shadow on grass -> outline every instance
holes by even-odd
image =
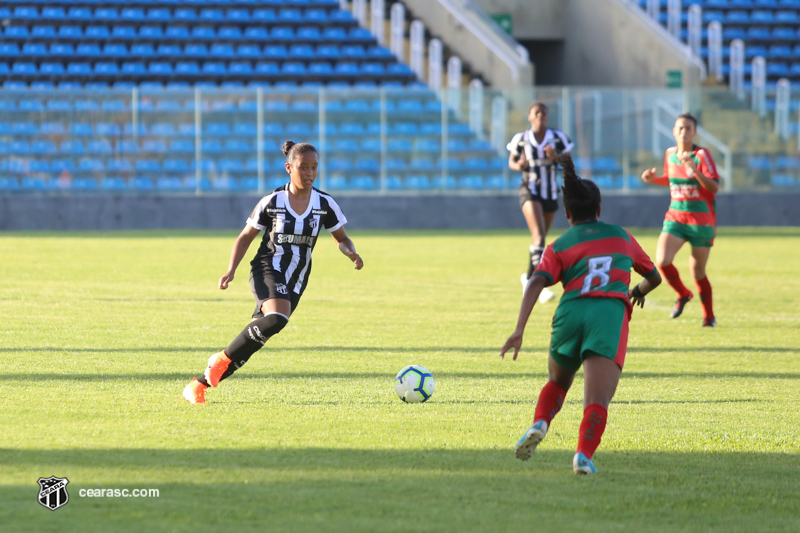
[[[537,528],[549,531],[699,531],[718,530],[759,531],[800,529],[800,501],[797,497],[796,474],[797,456],[788,454],[598,451],[594,458],[600,474],[581,478],[572,474],[572,450],[545,450],[546,441],[533,458],[524,464],[514,458],[511,445],[506,449],[365,450],[348,448],[152,449],[122,449],[30,450],[0,449],[0,464],[13,465],[17,476],[30,474],[30,483],[0,485],[1,519],[15,531],[34,531],[57,524],[60,530],[101,531],[195,531],[200,518],[206,531],[518,531],[521,524],[537,523]],[[37,478],[52,475],[69,478],[70,502],[54,513],[37,504]],[[81,488],[157,488],[159,498],[80,498]]]
[[[383,352],[416,353],[480,353],[499,354],[500,346],[495,347],[419,346],[285,346],[275,348],[275,351],[288,352],[362,352],[376,355]],[[221,346],[139,347],[114,348],[92,347],[65,347],[57,346],[39,347],[0,347],[0,353],[38,352],[61,353],[177,353],[216,352]],[[701,348],[704,354],[717,353],[751,353],[755,352],[800,354],[800,347],[752,346],[705,346]],[[628,346],[627,353],[684,353],[698,348],[669,347]],[[525,351],[529,353],[546,352],[548,348],[544,346],[526,346]]]
[[[180,381],[188,380],[194,375],[199,375],[202,371],[201,365],[193,369],[188,369],[184,372],[142,373],[121,372],[117,373],[59,373],[55,372],[41,373],[8,373],[0,374],[0,381],[81,381],[94,380],[98,381],[115,380]],[[393,380],[395,375],[384,372],[313,371],[285,372],[251,371],[244,369],[235,374],[234,380],[267,379],[287,380],[306,379],[340,379],[344,380],[363,379]],[[623,372],[622,379],[683,379],[687,378],[706,379],[786,379],[795,380],[800,379],[800,373],[794,372],[775,373],[759,372],[705,372],[701,373],[681,372]],[[485,380],[520,379],[543,379],[548,374],[544,368],[539,372],[494,372],[488,373],[435,371],[436,380],[459,379]]]

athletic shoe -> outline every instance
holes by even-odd
[[[185,388],[183,392],[183,398],[193,404],[200,404],[205,403],[205,394],[206,386],[198,381],[197,378],[192,378],[192,380]]]
[[[543,304],[551,301],[556,298],[556,294],[547,288],[545,286],[542,290],[539,296],[538,301]]]
[[[529,459],[541,441],[545,438],[548,428],[548,424],[543,419],[533,424],[519,440],[516,444],[515,449],[515,454],[517,458],[524,461]]]
[[[207,382],[213,387],[217,387],[221,377],[228,368],[231,361],[223,351],[213,354],[209,359],[208,366],[204,374]]]
[[[598,472],[594,465],[592,460],[587,458],[584,454],[579,452],[580,453],[576,453],[573,459],[573,469],[576,474],[581,475],[594,474]]]
[[[686,297],[680,298],[676,301],[675,305],[672,310],[670,316],[671,318],[675,318],[679,317],[682,313],[686,304],[693,298],[693,294],[689,293]]]
[[[715,318],[704,318],[703,320],[702,327],[716,327],[717,323]]]

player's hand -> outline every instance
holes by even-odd
[[[359,254],[358,254],[354,252],[350,254],[348,254],[348,258],[354,263],[356,271],[357,270],[361,270],[363,267],[363,261]]]
[[[656,176],[656,170],[655,168],[651,168],[646,170],[642,173],[641,178],[644,182],[648,183],[652,183]]]
[[[520,170],[525,171],[529,170],[530,166],[528,162],[524,153],[523,151],[518,157],[517,159],[517,163]]]
[[[228,288],[230,282],[232,282],[234,278],[234,272],[228,272],[219,278],[218,285],[219,289],[224,290]]]
[[[556,159],[559,156],[558,152],[549,144],[545,146],[544,150],[546,157],[552,160]]]
[[[523,336],[522,332],[515,331],[506,341],[501,350],[500,357],[504,358],[505,354],[513,347],[514,349],[513,360],[516,360],[519,352],[521,348]]]
[[[635,296],[632,289],[629,289],[628,293],[628,297],[634,306],[634,308],[637,304],[640,308],[643,308],[645,303],[645,298],[644,296],[640,297]]]
[[[683,151],[685,152],[680,153],[678,157],[679,161],[685,166],[694,170],[696,167],[692,153],[687,151]]]

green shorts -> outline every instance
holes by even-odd
[[[586,358],[592,356],[601,356],[614,360],[622,369],[627,347],[629,314],[624,301],[616,298],[608,298],[586,297],[573,299],[560,303],[553,318],[550,349],[550,355],[558,365],[568,370],[577,370]]]
[[[689,242],[691,246],[698,247],[709,247],[713,246],[715,234],[715,228],[711,226],[690,225],[669,220],[665,220],[662,229],[662,233],[668,233],[685,240]]]

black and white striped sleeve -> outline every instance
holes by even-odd
[[[514,135],[514,136],[508,144],[506,148],[509,152],[513,154],[518,155],[522,153],[521,143],[523,138],[524,133],[521,132]]]
[[[245,223],[250,226],[261,231],[266,231],[272,226],[271,217],[268,213],[267,208],[275,194],[270,194],[270,195],[263,197],[255,207],[250,216]]]
[[[322,221],[323,226],[330,232],[335,231],[348,222],[340,207],[332,197],[326,195],[322,195],[321,201],[328,204],[327,212]]]
[[[566,134],[559,130],[553,130],[553,133],[557,136],[559,146],[557,146],[558,151],[562,153],[570,153],[574,146],[574,144],[571,140]]]

